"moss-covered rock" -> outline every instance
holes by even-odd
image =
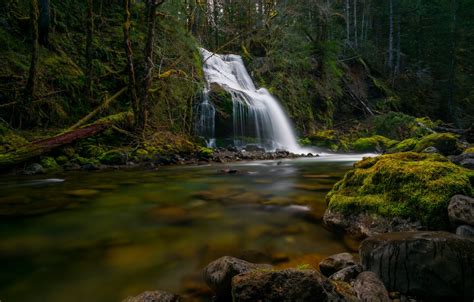
[[[9,126],[4,123],[3,123],[0,118],[0,153],[5,153],[18,148],[28,143],[28,141],[24,138],[23,137],[16,134],[9,128]]]
[[[50,157],[45,157],[41,159],[40,164],[46,171],[50,172],[59,170],[61,168],[54,158]]]
[[[416,146],[419,142],[419,140],[415,138],[408,138],[410,139],[406,139],[398,143],[393,147],[388,150],[393,153],[399,152],[403,152],[412,151]]]
[[[422,226],[432,229],[443,229],[448,227],[447,206],[452,195],[461,194],[472,196],[473,189],[471,184],[474,180],[474,172],[455,165],[439,154],[430,154],[407,152],[401,153],[384,155],[373,158],[367,158],[355,164],[354,169],[348,172],[343,179],[334,186],[331,192],[327,195],[328,207],[324,217],[326,224],[336,227],[342,227],[346,231],[351,228],[350,222],[362,224],[358,229],[371,228],[370,224],[379,218],[387,220],[389,224],[396,218],[406,219],[406,221],[419,222]],[[345,218],[350,224],[342,223]],[[366,234],[371,232],[366,230]],[[389,226],[386,230],[390,230]]]
[[[389,112],[389,113],[377,116],[373,118],[373,125],[375,134],[385,136],[391,139],[400,140],[404,140],[408,138],[421,137],[433,133],[433,129],[437,124],[426,117],[422,118],[418,118],[398,112]]]
[[[438,150],[445,155],[452,155],[461,153],[460,147],[458,145],[458,138],[456,135],[449,133],[433,133],[422,138],[417,144],[413,150],[417,152],[421,152],[429,147],[434,147]]]
[[[389,149],[397,144],[398,142],[385,137],[379,135],[375,135],[375,136],[363,138],[360,138],[355,141],[352,146],[353,150],[359,152],[381,152]]]
[[[112,150],[103,154],[99,159],[99,160],[102,164],[111,165],[121,165],[126,164],[127,158],[127,154],[121,150]]]
[[[467,149],[463,151],[463,155],[464,154],[474,153],[474,147],[469,147],[471,148],[467,148]]]

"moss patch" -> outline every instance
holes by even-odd
[[[458,139],[456,135],[449,133],[435,133],[424,137],[419,141],[413,151],[419,152],[423,152],[422,151],[429,147],[434,147],[442,153],[446,155],[458,154],[460,153],[460,149],[458,145]]]
[[[412,151],[416,146],[419,142],[419,140],[414,138],[410,138],[402,141],[397,144],[388,151],[393,152],[401,152]]]
[[[356,140],[353,144],[353,148],[355,151],[362,152],[378,152],[389,149],[398,143],[397,141],[378,135],[373,136],[365,138],[360,138]]]
[[[380,156],[373,158],[367,158],[355,164],[353,170],[349,171],[341,181],[337,183],[327,197],[330,210],[348,215],[355,215],[363,212],[376,214],[390,218],[395,217],[410,218],[418,221],[432,229],[442,229],[448,226],[447,208],[450,198],[457,193],[472,196],[473,192],[471,184],[474,180],[474,172],[455,165],[440,155],[436,154],[421,154],[408,152]]]

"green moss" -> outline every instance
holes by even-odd
[[[74,156],[71,161],[82,166],[90,164],[91,165],[97,166],[101,164],[100,163],[99,161],[95,159],[85,158],[78,155],[74,155]]]
[[[430,130],[435,127],[435,123],[426,117],[422,118],[418,118],[398,112],[389,112],[389,113],[377,116],[373,118],[373,130],[376,134],[388,137],[388,138],[398,140],[404,140],[410,138],[416,138],[431,134],[434,131]]]
[[[375,136],[364,138],[360,138],[355,141],[352,146],[353,150],[359,152],[378,152],[389,149],[398,143],[397,141],[389,139],[383,136],[375,135]]]
[[[127,155],[124,151],[120,150],[112,150],[102,154],[102,155],[99,159],[99,160],[102,164],[113,165],[122,165],[126,163],[127,159]]]
[[[14,133],[9,127],[9,126],[4,123],[0,121],[0,153],[5,153],[16,149],[27,144],[29,142],[24,138]]]
[[[463,151],[464,154],[473,153],[474,153],[474,147],[471,147]]]
[[[410,138],[402,141],[397,144],[388,151],[393,152],[402,152],[411,151],[415,148],[419,141],[419,140],[414,138]]]
[[[460,153],[460,149],[458,145],[458,139],[456,135],[449,133],[435,133],[424,137],[419,141],[414,149],[417,152],[421,152],[429,147],[434,147],[442,153],[446,155],[450,155]]]
[[[373,158],[368,158],[356,163],[353,170],[349,171],[341,181],[337,183],[327,197],[329,209],[349,215],[354,215],[362,212],[373,213],[389,218],[396,217],[410,218],[419,221],[424,225],[434,229],[442,229],[448,226],[447,208],[450,198],[457,193],[472,196],[473,192],[471,184],[474,179],[474,172],[455,165],[439,154],[422,154],[410,152],[402,153],[384,155]]]
[[[59,165],[63,165],[69,162],[69,160],[67,156],[62,155],[57,157],[56,156],[56,161]]]
[[[214,150],[210,148],[204,147],[200,147],[198,152],[200,157],[207,158],[211,158],[213,156],[214,152]]]
[[[45,157],[41,159],[40,163],[43,168],[50,172],[59,170],[61,168],[54,158],[50,157]]]

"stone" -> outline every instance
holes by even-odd
[[[463,154],[456,156],[450,156],[448,157],[452,162],[465,168],[472,169],[474,169],[474,153],[463,153]]]
[[[474,241],[446,232],[399,232],[397,233],[388,233],[370,237],[362,242],[360,248],[360,256],[364,269],[375,273],[379,276],[389,291],[394,291],[426,299],[428,301],[441,298],[446,299],[451,298],[455,299],[462,298],[474,297]]]
[[[474,239],[474,227],[467,225],[462,225],[458,227],[457,226],[456,233],[457,235],[462,237]]]
[[[208,264],[204,270],[204,279],[206,283],[216,294],[219,298],[228,298],[231,294],[231,283],[233,277],[239,274],[259,269],[271,269],[273,266],[266,264],[255,264],[236,258],[228,256],[224,256]]]
[[[424,153],[432,154],[436,153],[440,153],[438,149],[435,147],[431,146],[426,148],[421,152]]]
[[[358,275],[354,283],[354,290],[356,294],[360,301],[369,302],[391,302],[387,290],[384,285],[384,284],[375,273],[371,272],[364,272]]]
[[[236,276],[232,279],[232,293],[233,301],[238,302],[273,301],[297,301],[301,302],[312,301],[344,301],[342,295],[337,292],[335,287],[331,281],[315,270],[310,270],[286,269],[284,270],[259,270],[243,273]]]
[[[122,301],[123,302],[176,302],[180,301],[179,296],[163,291],[146,291],[137,296],[133,297],[129,297]]]
[[[358,264],[357,264],[350,266],[336,272],[329,277],[331,280],[335,281],[339,281],[350,282],[355,279],[356,279],[359,274],[363,271],[362,265]]]
[[[319,263],[319,267],[322,274],[328,277],[344,268],[355,265],[356,263],[353,256],[349,253],[341,253],[339,254],[333,255],[328,257],[324,259]]]
[[[44,174],[45,172],[44,168],[41,165],[37,163],[33,163],[29,165],[24,169],[23,174],[28,175]]]
[[[474,226],[474,198],[466,196],[460,195],[456,195],[451,198],[448,208],[448,214],[450,222],[455,225],[461,225],[465,224],[469,225]]]

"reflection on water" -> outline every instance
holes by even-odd
[[[161,289],[196,297],[209,295],[201,279],[202,268],[209,262],[223,255],[233,255],[250,261],[315,265],[322,256],[348,250],[343,242],[321,226],[320,220],[325,208],[324,196],[350,166],[354,158],[327,157],[315,159],[257,162],[214,166],[161,168],[156,171],[120,171],[67,173],[50,177],[0,177],[0,258],[2,265],[0,272],[0,300],[5,301],[117,301],[145,290]],[[226,174],[219,171],[226,168],[238,169],[238,174]]]

